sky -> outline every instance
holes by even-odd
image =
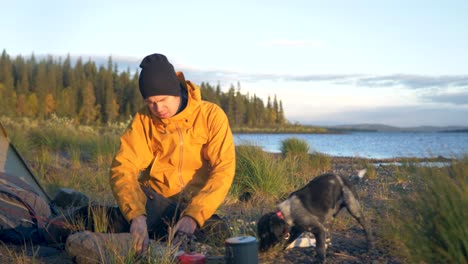
[[[129,1],[88,0],[72,1],[0,0],[0,48],[11,56],[52,55],[64,58],[68,54],[86,59],[112,56],[113,61],[119,61],[136,70],[144,56],[154,53],[165,54],[177,70],[183,71],[187,79],[199,84],[203,81],[215,85],[219,83],[225,92],[232,85],[240,88],[241,93],[262,98],[264,102],[275,96],[282,102],[286,117],[290,122],[315,125],[366,124],[373,123],[404,127],[427,125],[438,126],[459,125],[468,126],[468,1],[443,0],[437,1],[402,0],[334,1],[297,0],[175,1],[143,0]]]

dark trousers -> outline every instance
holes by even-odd
[[[166,238],[168,234],[168,227],[174,227],[179,219],[181,213],[187,205],[182,202],[175,202],[172,200],[164,197],[152,190],[151,188],[141,185],[143,191],[147,197],[146,210],[148,231],[151,238],[156,239]],[[223,243],[230,235],[229,229],[224,220],[215,214],[205,222],[203,228],[197,228],[194,233],[196,240],[200,242],[208,242],[220,241]]]
[[[159,239],[167,237],[169,227],[174,227],[178,220],[181,212],[185,207],[186,205],[181,203],[177,203],[167,198],[162,196],[154,191],[150,188],[146,186],[141,185],[141,188],[145,194],[147,198],[146,206],[147,222],[148,230],[150,237],[155,239]]]
[[[117,206],[105,206],[97,204],[90,204],[90,205],[82,207],[65,216],[59,216],[54,218],[49,221],[46,232],[46,237],[49,242],[61,243],[65,242],[67,236],[74,232],[63,223],[72,223],[78,220],[83,221],[86,230],[95,231],[93,212],[106,212],[108,221],[107,232],[118,233],[125,233],[130,231],[130,226]],[[182,211],[186,205],[182,203],[177,203],[160,195],[147,186],[140,185],[147,198],[146,208],[148,232],[151,239],[167,239],[169,227],[174,227],[178,220]],[[204,227],[196,229],[194,235],[197,241],[201,242],[216,241],[223,243],[230,235],[229,229],[226,223],[218,215],[214,215],[206,221]],[[217,238],[213,240],[210,238]]]

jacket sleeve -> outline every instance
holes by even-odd
[[[113,194],[126,220],[129,221],[137,216],[146,214],[145,208],[146,202],[146,197],[139,185],[138,178],[140,171],[146,168],[150,163],[153,156],[146,139],[143,119],[140,114],[137,114],[130,125],[123,134],[120,139],[120,146],[113,160],[110,171],[110,183]]]
[[[191,202],[184,211],[182,215],[187,215],[195,219],[200,227],[204,226],[205,221],[211,217],[224,200],[232,184],[235,172],[235,150],[234,141],[227,117],[223,110],[216,105],[213,104],[207,115],[207,122],[209,139],[203,151],[204,158],[208,160],[211,165],[211,169],[209,177],[205,185],[196,196],[192,198]]]

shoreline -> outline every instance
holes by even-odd
[[[368,161],[374,163],[381,163],[404,162],[451,162],[458,159],[454,158],[449,158],[441,156],[433,157],[404,157],[382,158],[373,158],[357,156],[334,156],[322,153],[318,153],[318,154],[326,156],[330,158],[334,162],[347,162],[355,160],[363,160]],[[283,153],[277,152],[271,152],[265,151],[268,153],[276,157],[281,157]],[[310,156],[314,154],[309,153]]]
[[[454,158],[447,158],[442,156],[434,157],[405,157],[383,158],[371,158],[355,156],[356,157],[348,156],[330,156],[331,159],[335,161],[359,160],[364,160],[369,161],[375,163],[381,163],[402,162],[451,162],[457,159]]]

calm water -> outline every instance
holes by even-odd
[[[416,157],[428,157],[441,156],[449,158],[456,157],[460,157],[468,153],[468,133],[436,133],[416,132],[412,133],[404,132],[378,132],[374,133],[358,132],[347,134],[234,134],[235,144],[251,144],[262,147],[265,151],[274,152],[280,152],[280,149],[282,140],[293,137],[299,138],[304,140],[309,144],[311,151],[315,151],[334,156],[356,156],[370,158]]]

